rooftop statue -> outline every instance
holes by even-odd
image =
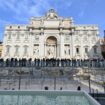
[[[54,9],[50,9],[47,14],[47,18],[50,19],[56,19],[58,17],[56,11]]]

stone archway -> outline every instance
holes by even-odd
[[[46,41],[46,57],[49,58],[56,58],[57,56],[57,41],[56,37],[52,36],[49,36]]]

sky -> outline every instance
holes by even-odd
[[[0,0],[0,38],[1,42],[3,40],[3,36],[4,30],[6,25],[11,24],[29,24],[30,20],[30,19],[32,16],[36,17],[40,17],[45,15],[49,9],[55,9],[59,16],[64,17],[73,17],[75,25],[76,24],[95,24],[99,26],[100,36],[101,37],[105,36],[104,35],[105,25],[105,0]]]

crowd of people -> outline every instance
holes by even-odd
[[[84,66],[91,67],[105,67],[105,60],[103,59],[91,59],[93,60],[87,59],[83,59],[85,60],[81,59],[76,59],[78,60],[74,59],[70,60],[72,59],[53,59],[55,58],[47,59],[36,59],[32,60],[31,58],[27,60],[27,59],[24,58],[20,59],[12,58],[10,59],[5,59],[7,60],[1,59],[0,60],[0,67],[33,67],[31,66],[36,67],[80,67]]]

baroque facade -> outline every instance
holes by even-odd
[[[43,58],[48,59],[53,58],[57,58],[62,59],[60,58],[67,59],[88,59],[99,58],[103,57],[101,55],[100,43],[99,38],[100,40],[99,34],[99,30],[97,25],[80,25],[74,24],[73,18],[72,17],[68,18],[59,17],[55,10],[52,9],[48,11],[45,16],[41,17],[32,17],[29,25],[7,25],[5,28],[3,44],[3,49],[2,58],[6,59],[9,58],[32,58],[32,59],[36,58],[43,59]]]

